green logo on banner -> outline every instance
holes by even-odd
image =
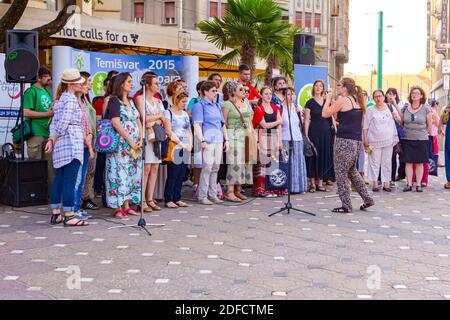
[[[74,62],[78,70],[82,70],[84,67],[84,63],[83,56],[81,54],[77,54],[76,59],[75,57],[75,62]]]
[[[305,109],[305,106],[308,100],[310,100],[312,97],[312,91],[313,85],[311,82],[310,84],[306,84],[306,85],[302,87],[298,94],[298,105]]]
[[[103,89],[104,91],[103,84],[103,83],[107,76],[107,73],[102,71],[98,72],[97,72],[92,79],[93,83],[92,84],[92,91],[94,95],[95,96],[99,96],[103,94]]]

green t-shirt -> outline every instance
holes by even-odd
[[[34,85],[25,91],[23,105],[24,103],[24,109],[30,109],[36,112],[47,112],[51,109],[52,105],[52,99],[50,94],[48,90],[39,88]],[[33,135],[36,136],[48,137],[49,135],[50,117],[43,118],[35,118],[31,119]]]
[[[90,103],[86,103],[86,105],[88,112],[91,125],[93,138],[94,140],[96,137],[96,111],[92,106]]]

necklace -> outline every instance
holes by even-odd
[[[417,110],[422,106],[420,105],[416,108],[412,106],[414,105],[411,105],[411,109],[413,110]]]

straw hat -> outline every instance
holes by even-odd
[[[85,78],[81,77],[79,70],[74,68],[67,68],[69,69],[65,69],[63,73],[61,78],[61,82],[69,84],[80,84],[85,82]]]

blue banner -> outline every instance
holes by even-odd
[[[323,80],[325,83],[325,90],[329,89],[328,88],[328,67],[318,66],[296,65],[294,67],[294,84],[295,90],[297,94],[297,101],[298,105],[304,109],[307,101],[312,98],[312,93],[313,83],[317,80]]]
[[[63,69],[70,67],[74,67],[82,71],[87,71],[91,73],[93,82],[93,96],[103,95],[103,82],[109,71],[114,70],[121,72],[128,72],[133,76],[134,89],[132,93],[140,89],[139,83],[143,73],[147,71],[154,71],[158,76],[158,80],[160,84],[160,94],[166,99],[166,87],[171,81],[181,79],[187,82],[189,89],[189,95],[193,97],[198,95],[195,89],[199,76],[199,61],[198,57],[192,56],[163,56],[141,55],[103,53],[80,50],[62,46],[53,47],[54,56],[57,57],[58,63],[54,64],[54,82],[58,83]]]

